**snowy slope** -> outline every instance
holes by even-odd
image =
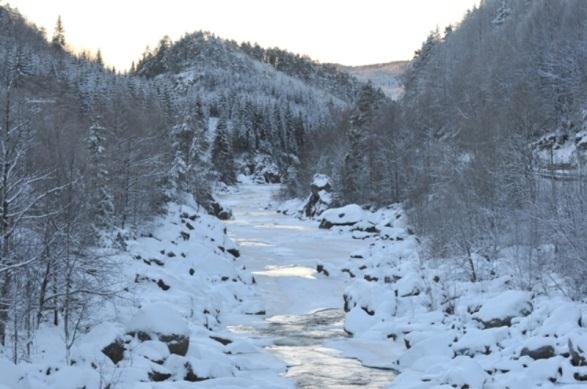
[[[239,253],[234,243],[227,237],[224,225],[216,219],[199,210],[195,204],[184,205],[170,204],[166,216],[155,221],[143,235],[129,242],[127,251],[116,255],[123,287],[117,300],[91,313],[95,325],[80,330],[80,334],[71,352],[68,367],[60,327],[42,327],[33,340],[33,352],[29,362],[16,367],[6,360],[0,360],[0,387],[15,389],[51,388],[55,389],[102,388],[177,388],[186,387],[196,382],[203,387],[268,387],[291,386],[277,376],[286,370],[283,363],[263,351],[261,347],[226,330],[225,321],[245,321],[263,312],[263,308],[254,297],[254,278],[238,261]]]

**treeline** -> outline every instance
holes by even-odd
[[[472,280],[484,279],[479,264],[502,257],[506,248],[515,248],[507,255],[515,259],[516,279],[525,287],[555,285],[573,297],[585,296],[587,273],[587,201],[584,177],[563,182],[542,178],[537,170],[532,143],[549,131],[564,139],[572,139],[577,131],[585,129],[584,112],[587,102],[587,3],[580,0],[559,1],[487,0],[469,12],[461,23],[442,32],[434,31],[416,54],[404,77],[405,96],[398,102],[386,102],[364,87],[358,105],[334,126],[308,141],[302,153],[308,157],[300,171],[300,185],[291,189],[299,194],[307,190],[309,178],[317,171],[331,175],[338,191],[339,202],[355,202],[377,206],[402,200],[411,211],[411,219],[425,239],[431,256],[462,259]]]

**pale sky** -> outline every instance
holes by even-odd
[[[9,3],[39,27],[44,27],[51,37],[58,14],[62,16],[68,43],[77,49],[101,50],[105,62],[120,69],[127,69],[132,61],[139,59],[147,45],[154,47],[163,35],[168,35],[175,40],[187,32],[205,30],[227,39],[256,42],[265,47],[276,46],[297,53],[306,54],[322,62],[334,62],[346,65],[359,65],[409,59],[433,29],[458,22],[478,0],[205,0],[0,0],[0,4]]]

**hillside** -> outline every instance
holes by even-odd
[[[226,124],[228,140],[236,153],[245,153],[245,158],[253,159],[254,154],[260,153],[269,154],[279,166],[282,176],[286,176],[287,170],[298,163],[306,135],[330,122],[354,102],[362,82],[330,65],[320,64],[307,58],[274,48],[268,49],[246,43],[241,44],[220,38],[205,32],[194,32],[173,43],[165,37],[157,48],[145,54],[132,73],[152,81],[167,97],[175,115],[179,117],[199,103],[208,117],[221,117]]]
[[[379,88],[391,99],[396,100],[400,98],[403,92],[403,88],[401,80],[401,76],[406,70],[410,61],[393,61],[395,62],[358,66],[351,66],[337,65],[338,69],[350,74],[359,80],[365,82],[371,82],[375,87]]]

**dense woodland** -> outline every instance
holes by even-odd
[[[523,286],[541,282],[553,272],[564,276],[558,286],[574,299],[584,297],[587,277],[587,201],[584,176],[564,181],[545,178],[536,171],[532,145],[546,134],[568,139],[586,127],[584,112],[587,107],[587,3],[581,0],[553,1],[519,1],[485,0],[458,25],[433,32],[415,56],[404,76],[404,97],[393,102],[371,85],[362,83],[337,68],[280,50],[226,41],[204,32],[187,35],[176,43],[164,38],[156,49],[147,51],[127,75],[104,67],[100,55],[71,53],[61,20],[51,36],[31,25],[13,9],[0,6],[0,205],[0,343],[6,345],[10,334],[17,355],[25,352],[32,332],[46,321],[64,326],[66,342],[72,344],[89,306],[118,292],[106,253],[124,248],[126,237],[139,233],[145,221],[163,212],[168,201],[180,201],[187,193],[214,211],[211,183],[235,184],[241,163],[261,154],[270,156],[279,168],[289,196],[305,196],[315,172],[331,176],[336,201],[376,207],[403,201],[420,236],[424,238],[430,255],[461,259],[474,281],[490,275],[477,272],[477,262],[493,260],[512,246],[519,261],[518,281]]]

